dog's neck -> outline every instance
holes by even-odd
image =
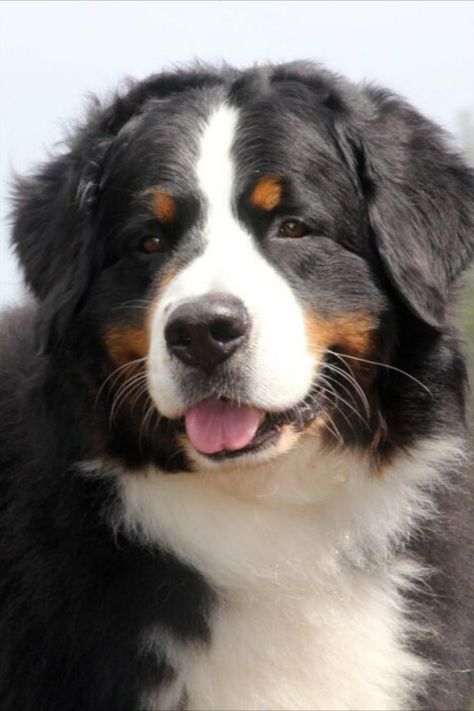
[[[251,468],[165,475],[153,470],[142,473],[123,472],[120,477],[121,502],[115,524],[133,535],[148,541],[157,541],[210,576],[216,584],[233,583],[235,577],[254,576],[256,570],[262,576],[284,575],[285,564],[294,583],[294,562],[306,551],[308,558],[304,565],[297,564],[300,572],[323,563],[325,577],[328,570],[328,556],[336,560],[342,557],[357,566],[382,561],[404,543],[415,525],[432,514],[431,493],[439,481],[439,468],[462,456],[461,443],[458,439],[429,439],[421,443],[407,455],[400,455],[381,476],[375,476],[367,459],[342,450],[324,451],[315,438],[309,438],[294,450],[277,460]]]

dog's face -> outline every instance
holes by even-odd
[[[415,119],[402,104],[369,110],[369,96],[358,97],[327,75],[268,72],[188,82],[161,98],[158,90],[121,118],[108,117],[109,134],[90,124],[81,140],[89,146],[84,165],[95,164],[95,177],[79,177],[74,204],[56,206],[63,214],[49,217],[41,203],[43,231],[51,231],[59,220],[72,232],[71,245],[49,243],[57,263],[69,249],[63,287],[70,299],[43,308],[54,312],[54,328],[75,353],[80,353],[94,391],[110,393],[109,419],[143,450],[154,452],[153,439],[167,439],[166,461],[182,448],[194,466],[205,467],[252,463],[280,456],[305,436],[351,440],[370,447],[380,426],[376,363],[389,363],[399,309],[407,309],[426,328],[440,328],[448,284],[469,254],[467,243],[455,246],[456,266],[441,262],[444,234],[427,234],[426,199],[432,209],[442,187],[464,204],[467,177],[459,174],[457,187],[443,178],[439,187],[428,173],[432,162],[456,160],[436,144],[438,137],[427,121],[419,137],[415,135]],[[30,244],[23,237],[35,195],[27,197],[18,218],[17,242],[31,284],[45,304],[51,297],[41,283]],[[413,143],[406,156],[389,148],[395,130],[399,144],[410,136]],[[466,215],[453,216],[435,206],[443,224],[457,218],[457,230]],[[58,163],[49,176],[50,184],[72,167]],[[53,269],[47,267],[45,277],[54,281]],[[48,251],[46,238],[35,250]],[[39,192],[37,180],[29,189]]]
[[[185,101],[180,97],[152,106],[119,136],[107,169],[98,232],[111,235],[105,248],[110,263],[91,287],[88,309],[92,319],[102,309],[96,326],[101,329],[108,354],[119,368],[134,358],[146,358],[147,390],[161,416],[184,423],[182,439],[190,455],[204,465],[230,458],[253,462],[280,454],[308,430],[331,428],[325,405],[336,389],[332,377],[342,365],[328,363],[328,350],[374,361],[380,318],[388,303],[376,285],[369,258],[368,236],[363,223],[363,206],[357,183],[316,111],[310,124],[292,110],[292,97],[275,91],[275,103],[260,95],[234,104],[219,90]],[[360,396],[354,386],[347,398],[356,412],[361,408]],[[311,114],[311,105],[301,107]]]

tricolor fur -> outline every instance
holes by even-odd
[[[372,87],[357,87],[313,65],[294,64],[246,71],[203,69],[152,76],[104,106],[97,104],[58,157],[16,186],[13,240],[33,297],[31,304],[4,315],[0,359],[0,558],[0,707],[6,711],[148,711],[180,709],[467,709],[474,665],[473,502],[466,439],[466,377],[462,349],[450,309],[456,281],[474,253],[473,175],[436,127],[399,98]]]

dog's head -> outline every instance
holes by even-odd
[[[74,135],[65,152],[18,186],[14,241],[30,286],[39,301],[39,338],[44,351],[73,354],[86,370],[90,389],[107,403],[107,415],[121,442],[164,465],[173,458],[173,447],[182,447],[198,466],[261,461],[280,455],[308,434],[374,447],[382,425],[378,363],[392,366],[402,322],[423,340],[443,332],[451,287],[473,252],[472,176],[435,126],[398,98],[370,88],[358,89],[324,71],[303,64],[238,72],[199,71],[160,75],[141,83],[105,108],[95,108],[85,126]]]

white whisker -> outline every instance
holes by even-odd
[[[113,379],[111,386],[114,386],[117,379],[124,374],[121,372],[129,368],[135,367],[143,363],[147,360],[147,356],[142,358],[136,359],[128,362],[117,368],[109,374],[100,387],[95,399],[94,407],[96,407],[99,399],[106,385]]]
[[[407,377],[432,396],[432,393],[428,386],[418,379],[409,373],[397,367],[383,363],[349,355],[345,354],[339,354],[328,349],[326,349],[326,352],[338,357],[341,359],[349,358],[349,359],[368,364],[388,369],[403,375]]]
[[[343,378],[353,387],[355,391],[359,396],[364,407],[366,416],[368,418],[370,418],[370,405],[368,401],[367,397],[360,385],[356,380],[354,376],[348,373],[339,367],[331,363],[325,362],[324,366],[327,370],[332,371],[339,374]]]
[[[329,382],[330,380],[338,385],[342,385],[335,379],[331,379],[328,375],[324,376],[320,376],[320,378],[327,386],[329,393],[333,395],[337,402],[341,402],[343,404],[357,417],[358,417],[367,428],[370,428],[369,422],[362,415],[356,407],[350,403],[338,393],[334,389]],[[346,417],[344,412],[339,408],[337,408],[340,413],[344,416],[347,422],[350,420]]]
[[[117,392],[114,398],[111,409],[109,419],[109,427],[111,428],[113,420],[124,400],[134,392],[135,388],[142,386],[145,375],[140,373],[125,381],[125,382]]]

